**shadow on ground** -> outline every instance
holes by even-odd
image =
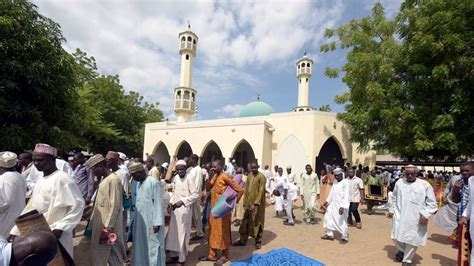
[[[394,258],[395,258],[395,255],[397,252],[398,251],[395,246],[390,245],[386,245],[383,250],[387,252],[387,257],[395,262],[396,262]],[[412,261],[412,264],[421,264],[421,262],[423,259],[424,258],[417,254],[416,253]]]

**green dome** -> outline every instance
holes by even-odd
[[[269,115],[270,114],[274,112],[273,108],[269,105],[261,101],[255,101],[248,104],[242,108],[239,116],[242,117],[263,116]]]

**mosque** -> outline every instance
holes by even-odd
[[[174,110],[176,114],[177,120],[146,124],[144,142],[144,157],[148,154],[154,158],[157,163],[170,162],[170,159],[180,159],[194,153],[201,157],[201,163],[206,163],[218,158],[225,158],[227,164],[234,158],[239,166],[245,165],[255,159],[261,166],[267,165],[271,167],[278,165],[283,167],[292,166],[293,172],[298,175],[303,172],[306,164],[310,164],[318,171],[324,168],[323,163],[342,165],[348,162],[352,165],[359,164],[375,166],[375,151],[361,152],[357,151],[357,145],[351,143],[349,136],[349,126],[336,119],[336,113],[318,111],[308,105],[309,93],[309,83],[312,73],[313,61],[306,56],[296,62],[296,74],[298,86],[298,105],[289,112],[275,113],[270,105],[258,99],[243,107],[238,118],[192,121],[192,117],[195,113],[198,92],[192,87],[192,63],[196,55],[198,36],[188,28],[187,31],[179,33],[179,52],[181,56],[180,86],[174,89]]]

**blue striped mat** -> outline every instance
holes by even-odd
[[[299,265],[310,266],[324,266],[324,264],[298,253],[286,248],[281,249],[273,250],[264,254],[255,254],[249,258],[230,264],[233,266],[242,266],[246,265],[265,266],[275,266],[280,265],[295,266]]]

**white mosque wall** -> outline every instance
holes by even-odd
[[[291,134],[283,141],[275,156],[275,165],[282,167],[285,171],[288,166],[292,166],[292,171],[298,177],[303,173],[306,165],[310,163],[308,156],[302,143],[298,139],[295,135]]]
[[[315,161],[324,143],[331,137],[335,140],[341,151],[344,162],[348,162],[352,165],[360,163],[371,166],[375,166],[375,152],[371,151],[366,153],[357,151],[357,146],[351,143],[349,137],[349,130],[345,124],[337,120],[335,113],[312,111],[307,112],[293,112],[272,114],[268,116],[223,119],[187,122],[183,123],[172,122],[150,123],[145,126],[145,133],[144,154],[154,155],[159,144],[163,143],[169,152],[170,157],[176,156],[180,145],[184,141],[188,142],[195,154],[202,156],[206,147],[211,140],[217,144],[227,162],[233,156],[238,144],[244,140],[248,142],[252,148],[256,158],[261,166],[268,165],[272,167],[276,164],[284,166],[292,165],[294,173],[304,172],[304,166],[307,162],[315,168]]]

